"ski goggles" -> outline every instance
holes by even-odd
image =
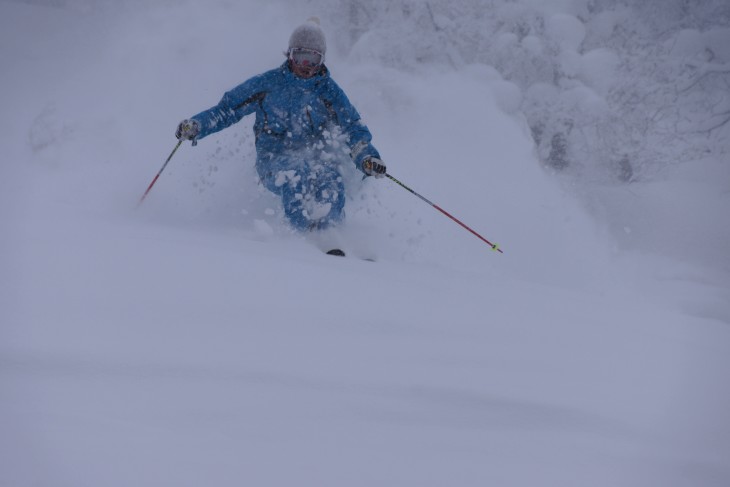
[[[291,48],[289,51],[289,57],[295,64],[303,66],[318,66],[323,63],[324,57],[322,53],[315,50],[303,48]]]

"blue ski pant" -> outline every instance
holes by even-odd
[[[344,217],[345,193],[343,180],[336,163],[328,161],[323,161],[315,157],[308,158],[292,154],[272,156],[257,159],[257,169],[262,182],[267,189],[281,197],[285,214],[292,227],[301,232],[325,229],[342,221]]]

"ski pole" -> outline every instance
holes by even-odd
[[[142,196],[138,203],[138,206],[142,204],[142,203],[146,197],[169,162],[184,140],[185,139],[180,139],[177,143],[169,156],[150,184],[145,192]]]
[[[443,209],[426,198],[407,186],[396,178],[386,173],[385,176],[414,195],[445,215],[484,242],[490,246],[492,250],[503,253],[497,244],[493,244],[462,222]]]

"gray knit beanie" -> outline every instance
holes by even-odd
[[[319,25],[319,19],[313,17],[303,24],[297,27],[290,36],[289,45],[289,49],[296,48],[301,48],[314,50],[320,52],[323,56],[326,52],[326,42],[324,34]]]

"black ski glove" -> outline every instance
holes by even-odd
[[[387,169],[382,160],[376,157],[369,156],[365,159],[362,164],[363,171],[369,176],[373,176],[377,178],[381,178],[385,176]]]
[[[189,119],[181,121],[176,130],[175,135],[178,139],[191,140],[195,143],[196,138],[200,131],[200,127],[199,123],[195,120]]]

